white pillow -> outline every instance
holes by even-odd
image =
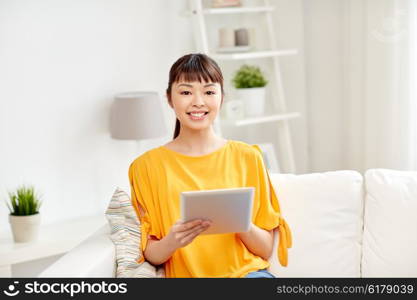
[[[367,194],[365,200],[365,216],[362,265],[362,277],[417,277],[417,172],[389,170],[385,169],[370,169],[365,174],[365,178]]]
[[[282,214],[287,222],[292,234],[292,248],[288,248],[288,267],[282,267],[276,257],[277,240],[274,244],[275,249],[270,260],[271,264],[270,271],[277,277],[360,277],[360,268],[362,229],[363,195],[363,179],[360,173],[353,171],[333,171],[335,172],[316,173],[300,175],[271,173],[270,177],[278,198]]]
[[[163,267],[157,268],[148,262],[137,263],[138,259],[143,255],[140,242],[141,240],[140,222],[132,205],[129,195],[117,187],[106,211],[106,216],[109,222],[111,229],[111,239],[115,245],[116,249],[116,277],[135,277],[139,278],[150,277],[165,277]]]

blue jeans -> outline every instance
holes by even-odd
[[[276,278],[276,277],[265,269],[262,269],[260,270],[248,273],[244,278]]]

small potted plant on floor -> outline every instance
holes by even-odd
[[[7,205],[10,211],[9,220],[12,229],[13,237],[15,242],[28,242],[37,240],[40,223],[40,218],[39,209],[42,203],[32,187],[21,186],[13,193],[9,193],[9,203]]]
[[[260,116],[264,114],[265,102],[265,87],[268,82],[265,78],[259,67],[247,65],[243,65],[236,73],[232,79],[234,86],[237,90],[237,95],[239,99],[244,102],[245,110],[245,114],[248,116]]]

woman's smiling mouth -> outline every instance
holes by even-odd
[[[191,120],[201,120],[205,119],[205,116],[210,112],[206,112],[201,111],[197,112],[191,112],[187,113],[189,116]]]

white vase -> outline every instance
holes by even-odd
[[[245,88],[237,89],[237,97],[244,102],[245,110],[245,116],[253,117],[260,116],[264,115],[265,107],[265,92],[266,90],[264,86],[260,88]]]
[[[39,231],[40,221],[41,221],[39,213],[31,215],[25,216],[19,216],[9,215],[9,221],[11,225],[14,241],[18,243],[29,242],[37,240]]]

